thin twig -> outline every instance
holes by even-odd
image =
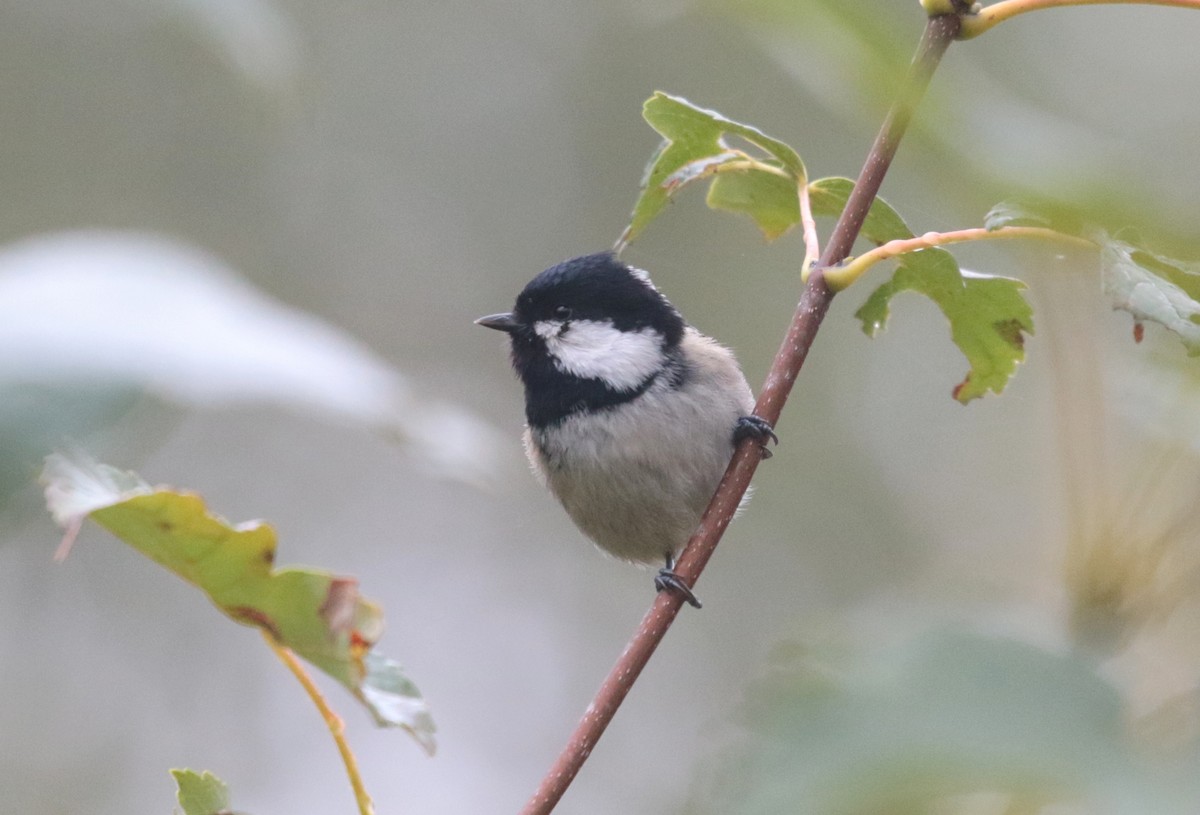
[[[292,651],[276,642],[269,632],[263,631],[263,637],[276,655],[295,676],[320,712],[336,744],[346,769],[354,794],[360,815],[374,815],[372,800],[366,790],[355,757],[344,736],[344,722],[329,705],[303,666]]]
[[[1200,10],[1200,0],[1003,0],[985,7],[977,14],[964,17],[960,37],[966,39],[980,35],[1000,23],[1024,13],[1058,7],[1105,4],[1123,4],[1156,5],[1186,8]]]
[[[815,271],[804,286],[795,314],[756,404],[755,414],[775,424],[834,295],[825,283],[820,269],[841,262],[849,253],[913,112],[944,53],[959,31],[959,19],[955,14],[929,18],[902,93],[890,110],[865,162],[864,168]],[[679,592],[660,592],[633,637],[603,683],[565,747],[521,815],[548,815],[572,782],[677,615],[683,601]],[[738,507],[762,456],[757,442],[747,439],[738,447],[698,527],[676,564],[676,573],[689,585],[694,585]]]

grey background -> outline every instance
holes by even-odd
[[[565,257],[608,247],[624,226],[644,163],[658,139],[639,117],[642,100],[660,88],[759,127],[797,147],[814,175],[854,175],[923,23],[915,3],[797,4],[788,22],[770,4],[482,3],[147,0],[0,2],[0,242],[79,226],[156,231],[210,251],[275,299],[312,312],[366,343],[432,396],[455,401],[492,422],[509,442],[489,489],[429,478],[401,449],[367,430],[262,408],[202,411],[141,404],[97,451],[155,481],[193,488],[228,519],[268,518],[280,530],[280,563],[313,563],[355,576],[389,616],[382,651],[403,661],[428,698],[439,728],[440,754],[429,760],[400,734],[380,731],[329,682],[380,813],[515,812],[535,787],[651,599],[650,575],[598,555],[526,473],[520,448],[521,398],[499,337],[471,326],[473,317],[504,309],[531,274]],[[934,307],[913,297],[898,300],[891,330],[870,342],[851,318],[868,287],[838,297],[780,424],[780,453],[760,470],[750,511],[734,525],[699,586],[705,610],[684,612],[560,809],[561,813],[675,812],[744,686],[781,639],[839,636],[885,641],[940,619],[964,620],[1054,647],[1065,638],[1060,565],[1069,485],[1099,480],[1119,493],[1145,424],[1127,423],[1126,359],[1183,358],[1150,327],[1146,345],[1132,346],[1127,316],[1107,312],[1091,276],[1054,291],[1073,265],[1034,248],[962,253],[969,267],[1024,277],[1057,316],[1040,311],[1028,361],[1005,395],[961,407],[948,394],[966,369]],[[314,710],[253,632],[229,625],[195,591],[92,527],[63,566],[49,559],[59,533],[38,510],[34,475],[0,534],[0,811],[38,814],[168,812],[173,797],[167,767],[211,769],[232,785],[236,809],[262,814],[351,812],[353,806],[336,754]],[[884,191],[917,231],[978,225],[991,203],[1031,190],[1097,201],[1182,252],[1200,204],[1195,137],[1200,131],[1200,15],[1171,10],[1098,8],[1032,14],[952,50]],[[707,211],[696,191],[685,195],[628,252],[697,326],[735,348],[754,387],[761,383],[798,294],[799,237],[766,245],[748,223]],[[1094,448],[1113,444],[1111,480]]]

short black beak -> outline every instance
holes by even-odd
[[[510,333],[516,331],[521,325],[516,319],[512,313],[500,313],[479,318],[475,320],[475,324],[489,328]]]

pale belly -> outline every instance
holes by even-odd
[[[603,550],[623,560],[659,564],[680,551],[696,527],[733,453],[732,432],[743,406],[732,402],[725,410],[714,410],[712,404],[678,404],[670,421],[655,421],[652,430],[622,420],[620,411],[604,418],[568,419],[559,428],[538,432],[536,441],[527,432],[527,451],[535,470],[562,504],[576,525]]]

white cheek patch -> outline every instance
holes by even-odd
[[[615,390],[632,390],[661,369],[665,361],[660,334],[649,327],[634,331],[621,331],[606,321],[572,320],[562,332],[562,321],[542,321],[534,325],[535,332],[545,340],[546,346],[559,370],[579,377],[602,379]]]
[[[534,332],[544,340],[548,340],[556,336],[561,330],[563,325],[563,321],[553,321],[546,320],[533,323]]]

